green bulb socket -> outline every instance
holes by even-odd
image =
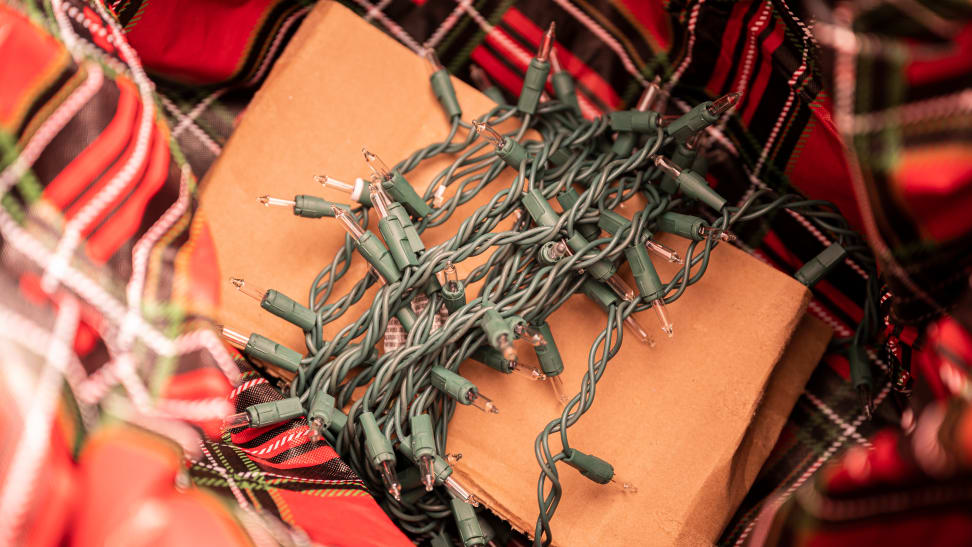
[[[485,95],[498,105],[507,105],[506,100],[502,92],[497,86],[491,86],[481,91]]]
[[[656,112],[650,111],[626,110],[624,111],[617,111],[609,113],[609,121],[612,130],[622,132],[645,133],[656,134],[661,116]]]
[[[518,102],[517,109],[521,112],[528,114],[534,114],[536,111],[542,93],[543,93],[548,75],[550,71],[550,63],[546,61],[540,61],[533,57],[530,62],[527,69]]]
[[[300,367],[300,362],[303,357],[301,354],[287,347],[281,345],[257,333],[252,333],[249,338],[246,345],[243,350],[245,354],[251,357],[274,365],[288,371],[296,373]]]
[[[505,335],[507,342],[511,344],[515,337],[508,321],[503,318],[495,308],[489,307],[485,312],[481,321],[481,326],[486,333],[489,344],[495,348],[500,350],[500,338]]]
[[[274,315],[283,319],[299,327],[305,331],[312,330],[316,322],[317,314],[311,310],[295,301],[289,297],[273,289],[268,289],[260,303],[261,307]]]
[[[445,305],[449,313],[454,313],[467,304],[464,284],[459,280],[457,290],[451,292],[446,286],[442,286],[440,293],[441,294]]]
[[[570,187],[557,194],[556,198],[561,207],[566,211],[573,207],[580,199],[580,196],[574,188]],[[578,232],[588,241],[596,239],[600,236],[601,230],[595,225],[591,223],[576,223],[574,228]]]
[[[414,253],[419,253],[425,250],[425,245],[404,207],[396,201],[392,201],[388,207],[388,215],[396,217],[403,228],[408,239],[409,246]]]
[[[666,212],[658,218],[658,230],[696,241],[700,241],[704,238],[699,231],[706,225],[704,220],[698,217],[672,212]]]
[[[261,427],[275,424],[287,421],[304,415],[304,410],[298,397],[292,397],[280,400],[261,403],[247,407],[245,411],[249,418],[250,422],[249,427]]]
[[[297,216],[308,218],[334,217],[332,207],[335,206],[350,211],[350,207],[345,204],[331,202],[315,196],[307,195],[296,195],[294,202],[293,213]]]
[[[489,346],[479,346],[475,351],[470,354],[470,358],[500,372],[507,374],[511,373],[510,362],[504,358],[502,354],[494,348]]]
[[[417,316],[411,308],[410,304],[407,303],[403,305],[396,311],[395,316],[399,321],[406,332],[410,332],[414,326],[417,320]]]
[[[528,213],[537,225],[550,227],[554,226],[558,222],[560,217],[553,209],[548,202],[536,188],[531,188],[528,192],[524,193],[521,198],[521,202],[526,208]]]
[[[627,131],[622,132],[618,132],[616,137],[611,147],[611,151],[617,156],[621,158],[629,157],[633,151],[636,143],[637,143],[637,137],[635,133]]]
[[[795,273],[794,277],[799,281],[808,287],[812,287],[846,258],[846,251],[838,243],[833,243],[816,256],[806,263]]]
[[[701,201],[718,212],[722,211],[726,204],[726,199],[719,195],[715,190],[710,187],[705,179],[693,171],[687,169],[682,171],[676,179],[679,189],[690,198]]]
[[[478,390],[474,384],[465,378],[441,366],[432,367],[431,374],[431,382],[433,386],[459,402],[460,404],[471,405],[470,393],[478,394]]]
[[[557,194],[556,198],[561,207],[566,211],[573,207],[580,199],[580,194],[572,187],[569,186]]]
[[[575,88],[574,80],[568,72],[564,71],[555,72],[551,77],[551,83],[556,97],[563,103],[571,108],[576,115],[581,116],[581,110]]]
[[[437,277],[435,275],[431,275],[429,281],[424,288],[425,294],[430,295],[436,292],[441,292],[443,288]]]
[[[576,449],[571,448],[568,452],[568,456],[563,461],[567,464],[576,469],[584,476],[596,483],[601,484],[606,484],[610,482],[614,475],[614,470],[612,465],[602,459],[592,455],[586,454]]]
[[[436,454],[433,458],[433,473],[436,485],[441,485],[453,472],[452,468],[444,458]],[[410,436],[407,436],[401,439],[398,449],[408,460],[417,463],[418,457],[414,454]]]
[[[696,133],[714,123],[719,118],[709,113],[709,107],[713,104],[712,101],[707,101],[697,105],[688,112],[670,123],[665,129],[667,134],[680,143],[684,143]]]
[[[708,172],[709,165],[708,158],[706,154],[697,152],[694,160],[691,166],[692,170],[704,177]]]
[[[867,360],[864,350],[860,347],[851,345],[849,353],[849,364],[851,381],[855,389],[865,386],[870,388],[873,384],[873,378],[870,365]]]
[[[405,206],[405,208],[418,217],[424,217],[428,215],[432,212],[432,208],[415,191],[410,184],[397,169],[394,170],[391,178],[382,182],[382,187],[389,195],[394,200]]]
[[[622,215],[610,210],[602,210],[598,221],[598,225],[600,229],[612,235],[612,236],[630,227],[632,222]]]
[[[618,298],[607,286],[602,283],[592,279],[587,279],[581,286],[581,291],[604,309],[606,310],[612,305],[617,304]]]
[[[395,462],[394,450],[391,442],[381,431],[372,412],[363,412],[359,418],[359,423],[364,431],[366,452],[373,466],[379,467],[381,463],[386,461]]]
[[[635,244],[628,247],[625,251],[625,255],[630,267],[639,292],[645,301],[651,301],[663,297],[663,286],[656,270],[644,245],[639,244]]]
[[[696,151],[690,148],[683,143],[678,143],[670,158],[672,163],[682,169],[689,170],[692,166],[697,155]],[[678,184],[675,178],[670,174],[666,173],[659,184],[662,190],[671,194],[676,192],[678,188]]]
[[[399,269],[418,265],[418,259],[416,254],[412,249],[405,231],[398,218],[392,215],[388,215],[378,221],[378,228],[393,260]]]
[[[559,221],[560,217],[553,209],[548,202],[535,187],[522,195],[521,202],[538,225],[547,226],[554,226]],[[588,267],[587,271],[594,277],[599,280],[607,279],[616,272],[616,266],[611,262],[601,260]],[[566,241],[568,245],[575,253],[588,246],[589,240],[576,231]]]
[[[436,452],[434,433],[431,417],[425,413],[410,417],[410,424],[411,428],[410,443],[413,458],[418,459],[424,456],[435,456]]]
[[[461,117],[462,111],[456,96],[455,90],[448,72],[444,67],[433,73],[430,77],[430,84],[437,99],[450,120],[456,117]]]
[[[336,434],[345,428],[348,418],[337,406],[334,397],[323,391],[317,391],[312,399],[310,410],[307,416],[309,420],[320,419],[327,429]]]
[[[548,156],[548,160],[555,165],[558,166],[562,165],[571,160],[571,156],[565,149],[559,148],[552,154]]]
[[[534,347],[542,371],[548,377],[556,376],[562,373],[564,369],[563,361],[548,323],[543,321],[543,323],[534,325],[542,335],[546,343],[542,345]]]
[[[452,498],[450,503],[463,546],[468,547],[486,544],[486,537],[481,527],[473,506],[457,498]]]
[[[514,138],[505,137],[502,144],[497,150],[497,155],[507,163],[511,167],[515,169],[519,169],[521,162],[525,161],[528,157],[528,153],[525,147]]]
[[[358,251],[375,269],[384,279],[389,284],[399,281],[401,276],[400,271],[389,251],[377,236],[369,230],[365,230],[363,235],[356,243],[356,247]]]
[[[600,260],[586,267],[586,271],[594,278],[600,281],[604,281],[616,273],[617,269],[616,265],[612,262],[605,260]],[[567,238],[566,242],[571,249],[575,252],[579,252],[589,245],[589,240],[578,232],[576,232]]]

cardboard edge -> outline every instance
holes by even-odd
[[[676,541],[677,545],[712,545],[744,498],[777,440],[804,387],[824,354],[833,333],[832,329],[822,321],[807,313],[803,313],[778,362],[769,376],[760,397],[754,416],[733,453],[723,464],[714,469],[693,501],[684,526]],[[712,520],[713,508],[724,508],[722,521]]]

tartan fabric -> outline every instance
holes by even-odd
[[[239,3],[120,0],[109,4],[127,44],[133,47],[152,82],[143,79],[97,6],[68,1],[22,9],[34,22],[0,7],[10,30],[0,48],[6,79],[0,90],[0,147],[3,153],[3,271],[6,285],[19,287],[22,302],[3,316],[6,326],[22,326],[25,316],[38,331],[57,333],[58,318],[70,325],[61,334],[77,355],[74,428],[80,432],[109,398],[125,392],[140,405],[186,419],[211,435],[189,472],[197,484],[269,522],[286,521],[317,539],[327,532],[313,522],[325,503],[363,503],[370,518],[377,508],[327,446],[307,446],[295,421],[248,437],[216,438],[216,423],[238,366],[208,329],[218,281],[204,219],[193,216],[196,185],[219,155],[239,117],[312,3],[262,0]],[[550,3],[473,0],[350,0],[344,3],[412,50],[433,46],[447,68],[465,79],[472,63],[479,64],[509,97],[516,94],[543,27],[556,20],[560,63],[577,79],[582,109],[589,116],[634,104],[644,83],[661,74],[672,112],[731,90],[745,93],[736,111],[710,133],[710,180],[731,203],[738,203],[756,188],[790,189],[831,201],[871,240],[888,276],[888,312],[895,325],[924,326],[947,311],[968,329],[971,218],[968,214],[972,172],[968,74],[972,68],[972,28],[968,3],[958,1],[826,2],[671,0],[667,2],[556,0]],[[876,376],[877,417],[866,421],[849,384],[847,358],[831,352],[820,362],[755,484],[724,533],[721,544],[744,543],[770,523],[802,523],[799,536],[761,536],[813,539],[815,515],[798,506],[794,494],[814,487],[818,473],[852,446],[877,447],[876,432],[899,422],[894,370],[883,347],[868,351]],[[790,274],[831,242],[797,213],[781,213],[740,234],[743,249]],[[814,288],[810,310],[845,338],[862,318],[865,272],[849,259]],[[235,405],[280,396],[242,365],[245,392],[235,392]],[[86,208],[132,157],[140,167],[98,210]],[[50,121],[65,123],[35,158],[29,145],[50,134]],[[49,33],[65,41],[65,24],[79,36],[67,51]],[[67,228],[77,231],[78,247],[60,249]],[[916,373],[916,391],[936,376]],[[168,351],[162,340],[178,340],[176,352]],[[142,320],[132,341],[132,315]],[[28,156],[27,169],[10,169]]]

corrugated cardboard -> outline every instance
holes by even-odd
[[[766,455],[826,339],[819,327],[808,327],[791,357],[783,352],[801,319],[809,294],[801,284],[725,244],[714,251],[708,274],[671,307],[677,337],[664,340],[651,312],[640,314],[639,320],[658,336],[657,348],[649,349],[629,339],[598,386],[597,404],[570,432],[571,442],[614,463],[619,475],[638,483],[640,493],[628,497],[591,483],[567,467],[560,472],[567,493],[553,523],[557,545],[712,542]],[[365,145],[391,163],[447,134],[448,125],[429,88],[425,62],[338,4],[320,2],[308,16],[254,100],[205,183],[201,212],[209,219],[223,276],[241,276],[251,283],[275,288],[303,301],[317,272],[341,247],[344,232],[333,219],[310,220],[293,217],[287,209],[266,210],[254,199],[263,193],[289,198],[298,193],[316,194],[340,202],[348,197],[321,189],[310,177],[325,173],[346,181],[367,173],[359,150]],[[449,451],[464,453],[456,472],[499,514],[530,533],[534,527],[537,471],[532,442],[543,424],[560,413],[548,386],[505,376],[468,362],[461,369],[498,403],[502,413],[491,417],[461,406],[450,429]],[[604,324],[604,312],[578,295],[550,319],[567,367],[565,378],[573,391],[578,390],[590,343]],[[222,287],[220,321],[241,331],[257,331],[296,349],[303,349],[303,335],[296,328],[272,316],[227,284]],[[508,170],[475,201],[462,207],[448,223],[423,235],[429,247],[444,240],[492,192],[509,185],[513,172]],[[491,101],[460,81],[453,80],[467,120],[493,107]],[[448,159],[434,159],[407,175],[420,194]],[[363,260],[356,259],[334,294],[342,294],[367,271]],[[464,260],[458,267],[462,276],[486,259],[485,255]],[[375,287],[345,317],[354,318],[370,303]],[[784,389],[777,390],[771,373],[778,362]],[[325,326],[325,335],[332,335],[347,322]],[[674,270],[659,262],[662,278],[670,277]],[[765,391],[764,409],[753,418]],[[666,238],[667,243],[682,246],[676,238]]]

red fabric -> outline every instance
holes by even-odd
[[[224,81],[236,73],[250,48],[253,31],[272,8],[282,2],[278,0],[252,0],[243,2],[219,0],[169,0],[143,3],[143,14],[136,19],[152,20],[151,24],[131,23],[127,37],[130,44],[137,52],[142,62],[157,73],[182,81],[200,84]]]

